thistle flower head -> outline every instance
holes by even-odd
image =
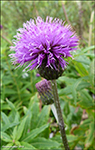
[[[54,99],[52,91],[51,82],[46,80],[47,79],[44,79],[39,82],[35,84],[37,85],[35,85],[37,89],[41,99],[43,103],[43,104],[48,105],[54,103]]]
[[[10,56],[13,60],[13,63],[16,64],[24,65],[25,67],[25,69],[27,69],[31,70],[35,68],[38,68],[40,75],[45,78],[49,80],[50,79],[55,79],[62,75],[63,71],[66,66],[66,64],[67,62],[63,59],[67,57],[71,57],[73,56],[69,53],[72,51],[77,49],[78,41],[78,39],[74,32],[73,33],[70,29],[70,26],[64,25],[63,21],[55,18],[54,20],[52,17],[47,17],[45,22],[41,17],[37,17],[37,19],[28,21],[27,22],[23,24],[23,28],[18,29],[17,35],[15,36],[13,36],[17,39],[13,41],[14,45],[15,46],[11,46],[11,50],[15,51],[14,52],[13,54],[10,54]]]
[[[0,23],[0,29],[4,28],[3,27]]]

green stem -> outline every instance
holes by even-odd
[[[59,126],[61,133],[62,141],[64,145],[65,149],[66,150],[70,150],[66,136],[65,129],[64,121],[63,120],[62,113],[61,109],[58,95],[57,88],[56,80],[52,80],[51,82],[52,84],[52,88],[54,97],[54,101],[57,112],[59,124]]]

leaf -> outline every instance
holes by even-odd
[[[16,94],[18,92],[13,89],[6,87],[5,89],[5,93],[8,94]]]
[[[67,135],[67,139],[69,143],[72,142],[77,141],[79,137],[77,136],[71,135]]]
[[[13,144],[14,143],[8,143],[7,145],[3,145],[2,148],[2,150],[12,150]]]
[[[5,124],[10,124],[10,122],[7,116],[4,112],[1,112],[1,116]]]
[[[93,46],[92,46],[85,48],[81,49],[81,51],[79,51],[79,53],[75,56],[78,56],[83,55],[88,53],[85,53],[91,50],[94,50],[95,48],[94,44]]]
[[[19,122],[15,122],[7,124],[2,127],[2,131],[6,131],[6,130],[15,126],[19,124]]]
[[[84,55],[80,55],[82,56],[78,56],[76,59],[76,61],[84,64],[89,65],[90,63],[90,59]]]
[[[41,112],[38,118],[37,125],[36,123],[36,128],[40,127],[41,126],[45,123],[46,123],[49,117],[50,107],[51,106],[44,106],[44,107]]]
[[[1,139],[6,142],[11,142],[12,140],[9,135],[4,132],[1,131]]]
[[[20,126],[19,124],[17,131],[15,139],[16,137],[16,140],[19,140],[21,138],[24,128],[26,121],[27,117],[26,117],[20,122]]]
[[[85,141],[85,145],[86,147],[90,147],[90,146],[92,143],[94,139],[94,123],[93,121],[90,125],[89,134],[87,131],[87,137]]]
[[[88,71],[86,69],[83,65],[84,64],[74,61],[73,61],[76,69],[82,78],[83,77],[88,75]]]
[[[77,88],[82,81],[82,78],[78,78],[80,79],[77,79],[75,83],[72,85],[72,90],[71,88],[72,92],[72,95],[74,99],[74,103],[76,107],[77,97],[77,90],[76,92]]]
[[[89,93],[85,90],[83,90],[79,92],[79,96],[80,100],[78,103],[80,105],[84,108],[86,109],[89,108],[93,108],[94,106],[93,100]]]
[[[69,85],[63,89],[60,89],[58,92],[59,96],[67,95],[71,94],[72,89],[72,85],[69,86]]]
[[[44,149],[57,148],[60,146],[60,145],[61,144],[56,141],[48,139],[46,139],[42,137],[39,137],[31,141],[32,145],[38,149]]]
[[[91,118],[84,120],[82,124],[81,123],[80,127],[83,128],[86,127],[84,128],[88,127],[91,122]]]
[[[46,124],[44,125],[39,128],[37,128],[29,132],[26,136],[22,138],[22,141],[29,142],[39,134],[46,129],[49,125],[50,124]]]
[[[76,89],[77,91],[81,90],[85,88],[87,88],[91,86],[90,83],[86,82],[88,81],[83,81],[83,79],[79,85],[78,85]]]
[[[14,141],[16,138],[17,130],[17,126],[15,126],[13,130],[12,134]]]
[[[31,114],[32,112],[31,125],[31,129],[35,129],[36,127],[36,125],[38,121],[39,110],[39,106],[38,103],[34,102],[32,105],[32,109]]]
[[[15,105],[10,101],[7,98],[6,100],[12,111],[11,112],[13,117],[16,115],[17,111]],[[14,119],[14,118],[13,119]]]
[[[89,77],[91,85],[94,87],[94,64],[95,60],[93,60],[90,65],[89,70]]]
[[[75,87],[76,86],[72,86],[72,95],[74,99],[74,103],[76,107],[77,96],[77,93]]]
[[[16,111],[15,105],[10,101],[7,99],[6,100],[9,105],[11,109]]]
[[[11,108],[7,105],[9,104],[1,104],[1,108],[2,112],[4,110],[11,110]]]
[[[3,76],[2,81],[3,85],[9,85],[7,84],[13,83],[13,81],[11,77],[9,76]]]
[[[79,136],[69,135],[67,135],[67,138],[70,148],[73,150],[77,144],[79,142],[80,138]]]
[[[22,92],[23,91],[31,85],[31,82],[27,84],[20,90]]]
[[[35,147],[30,144],[26,142],[21,141],[23,142],[21,142],[21,147],[18,147],[23,150],[26,150],[31,149],[29,150],[37,149]]]
[[[83,52],[88,52],[86,51],[94,50],[95,49],[95,45],[88,47],[84,49],[83,48]]]
[[[65,102],[64,109],[65,116],[66,116],[70,113],[70,109],[69,104],[68,102]]]
[[[25,116],[28,116],[26,120],[26,122],[24,126],[24,131],[23,129],[22,137],[24,137],[27,133],[31,126],[31,116],[32,118],[31,108],[29,108],[29,110],[28,108]]]
[[[14,118],[14,122],[19,122],[20,118],[20,115],[18,111],[16,111]],[[13,112],[12,111],[12,113],[13,113]]]

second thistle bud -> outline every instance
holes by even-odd
[[[39,82],[35,84],[37,85],[35,85],[37,89],[41,99],[43,103],[43,104],[48,105],[54,103],[54,98],[52,92],[51,82],[46,80],[46,79],[43,80]]]

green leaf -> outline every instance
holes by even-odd
[[[7,116],[4,112],[1,112],[1,116],[3,121],[4,121],[5,124],[10,124],[10,122]]]
[[[19,122],[20,118],[20,115],[18,111],[16,111],[15,114],[14,118],[14,122]],[[13,114],[13,111],[12,112]]]
[[[13,81],[11,77],[9,76],[3,76],[2,81],[2,83],[5,85],[9,85],[7,84],[13,83]]]
[[[12,150],[13,144],[14,143],[8,143],[7,145],[3,145],[2,148],[2,150]]]
[[[7,102],[12,111],[11,112],[12,118],[15,119],[14,116],[16,116],[17,112],[15,105],[10,101],[7,99],[6,100]]]
[[[6,103],[2,104],[1,105],[1,109],[2,111],[7,110],[11,110],[11,108],[7,105],[9,104],[4,104]]]
[[[49,125],[50,124],[46,124],[44,125],[39,128],[37,128],[31,131],[24,137],[23,137],[22,141],[29,142],[39,134],[45,130]]]
[[[69,103],[67,102],[65,102],[64,109],[65,116],[67,116],[70,112]]]
[[[27,133],[29,129],[30,131],[31,123],[31,119],[32,115],[31,108],[29,108],[29,110],[28,108],[25,116],[28,116],[26,120],[26,123],[25,123],[23,132],[22,137],[24,137]]]
[[[86,109],[89,108],[93,108],[94,106],[93,100],[89,93],[85,90],[83,90],[79,92],[79,96],[80,100],[78,103],[80,105],[84,108]]]
[[[83,79],[79,85],[78,85],[76,89],[77,91],[81,90],[85,88],[87,88],[91,86],[91,84],[86,81],[83,81]]]
[[[1,131],[1,139],[6,142],[11,142],[12,140],[10,136],[4,132]]]
[[[60,146],[60,143],[56,142],[58,141],[54,141],[49,139],[41,138],[43,137],[39,137],[31,141],[32,145],[38,149],[44,149],[57,148]]]
[[[7,99],[6,100],[9,105],[11,109],[16,111],[15,105],[10,101]]]
[[[82,64],[83,63],[81,63],[74,61],[74,64],[76,69],[82,78],[83,77],[88,75],[88,71],[86,69]]]
[[[74,103],[76,107],[77,97],[77,93],[75,87],[76,86],[72,86],[72,95],[74,99]]]
[[[72,90],[72,85],[69,86],[69,85],[63,89],[60,89],[58,92],[59,96],[67,95],[71,94]]]
[[[21,138],[24,128],[26,121],[27,117],[25,117],[20,123],[20,124],[17,130],[16,137],[15,136],[16,140],[19,140]]]
[[[15,126],[13,130],[12,134],[14,141],[16,138],[17,130],[17,126]]]
[[[31,124],[31,129],[35,129],[38,121],[39,110],[39,106],[38,103],[34,102],[32,105],[32,109],[31,114],[32,112],[32,116],[31,121],[32,119]]]
[[[77,141],[79,137],[77,136],[71,135],[67,135],[67,139],[69,143],[72,142]]]
[[[45,123],[46,123],[49,117],[50,107],[51,106],[44,106],[44,107],[41,112],[37,120],[38,120],[36,125],[36,129],[37,128],[41,126]]]
[[[88,52],[86,51],[94,50],[95,49],[95,45],[88,47],[84,49],[83,48],[83,52]]]
[[[94,64],[95,60],[93,60],[90,65],[89,70],[89,77],[91,85],[94,87]]]
[[[90,63],[90,59],[84,55],[80,55],[82,56],[78,56],[76,59],[76,61],[84,64],[89,65]]]
[[[2,127],[2,131],[6,131],[6,130],[15,126],[19,124],[19,122],[14,122],[12,123],[6,124]]]
[[[86,128],[88,125],[89,127],[89,125],[91,122],[91,118],[84,120],[82,124],[79,126],[82,128]]]
[[[31,149],[29,150],[37,149],[35,147],[30,144],[26,142],[23,142],[22,140],[20,149],[25,150]]]
[[[77,79],[75,83],[72,85],[72,90],[71,88],[72,92],[72,95],[74,99],[74,103],[76,107],[77,97],[77,91],[76,90],[79,84],[81,83],[82,79],[80,78],[78,79]]]
[[[67,135],[67,139],[70,147],[72,149],[74,149],[77,144],[78,143],[80,139],[79,140],[80,137],[72,135]]]
[[[5,89],[5,93],[8,94],[16,94],[18,92],[13,89],[6,87]]]
[[[86,138],[85,143],[86,149],[88,146],[89,148],[92,143],[94,139],[94,130],[95,132],[94,127],[94,123],[93,121],[90,125],[90,128],[87,134],[87,138]]]
[[[23,91],[31,85],[31,82],[27,84],[21,89],[21,93]]]

